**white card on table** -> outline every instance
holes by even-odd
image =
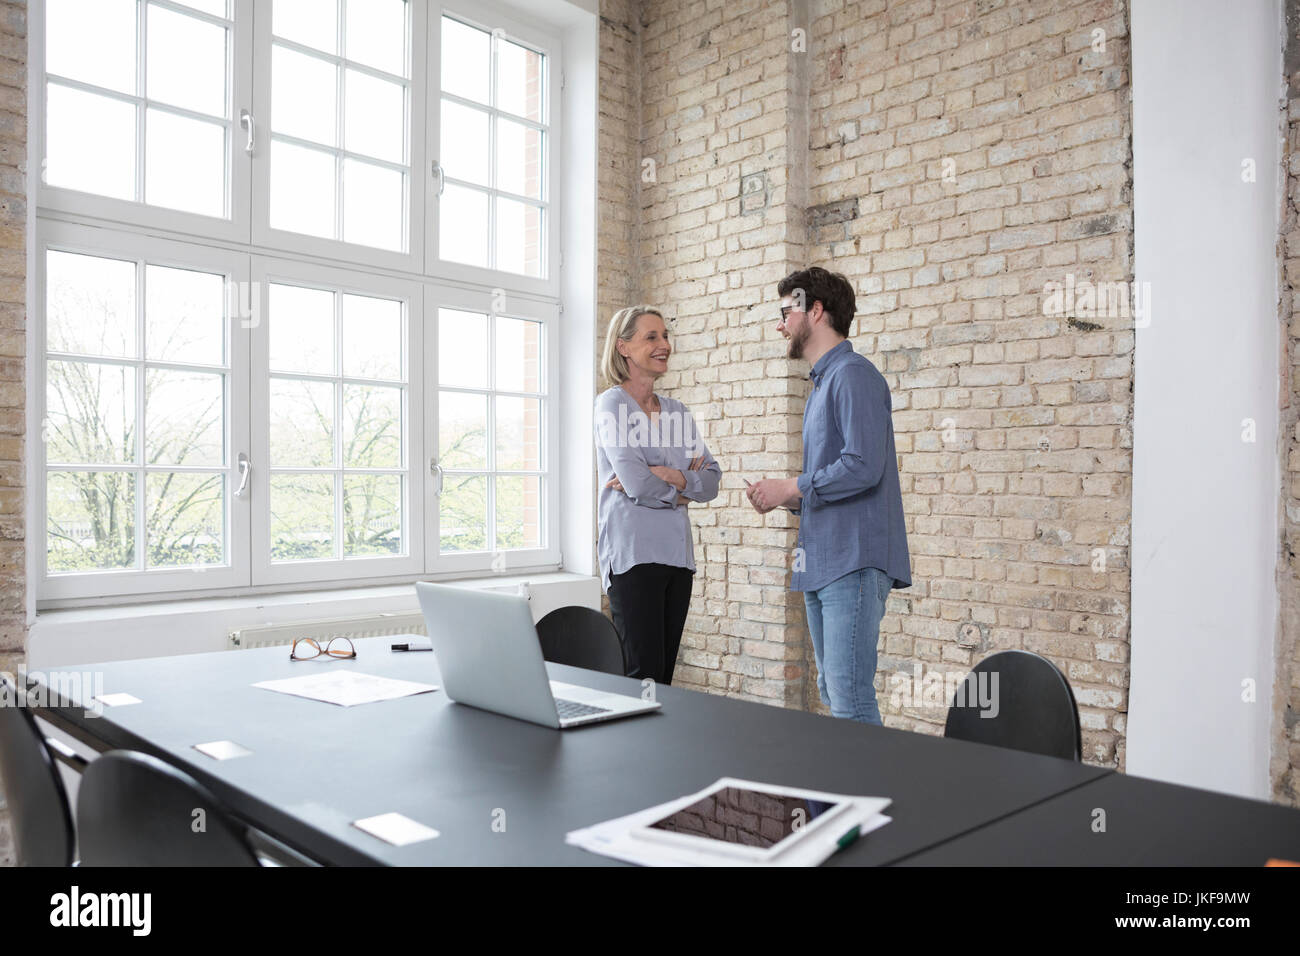
[[[438,837],[440,832],[417,822],[399,813],[392,812],[354,821],[352,825],[365,832],[395,846],[402,846]]]
[[[98,695],[95,699],[108,706],[119,706],[142,703],[141,700],[128,693],[115,693],[111,694]]]
[[[193,748],[208,756],[218,760],[230,759],[250,755],[252,751],[235,742],[226,740],[195,744]]]

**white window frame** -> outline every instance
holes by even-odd
[[[418,464],[423,458],[423,372],[414,358],[423,354],[422,289],[420,282],[386,278],[290,260],[255,257],[251,276],[265,320],[258,322],[252,337],[252,443],[254,504],[252,546],[253,583],[261,584],[290,584],[415,574],[424,569],[424,512],[421,486],[425,484]],[[270,506],[270,407],[269,330],[276,317],[268,311],[270,284],[277,281],[363,295],[405,300],[403,358],[405,378],[403,412],[403,541],[407,553],[391,557],[369,556],[276,562],[271,561]],[[335,422],[336,444],[343,425],[341,420]],[[336,516],[342,505],[336,483]],[[335,469],[347,473],[340,460]],[[336,352],[342,346],[336,339]]]
[[[492,292],[472,292],[455,287],[427,285],[425,289],[426,318],[425,369],[438,370],[438,309],[444,307],[482,313],[492,319],[496,316],[540,321],[542,328],[542,357],[543,429],[541,475],[541,499],[544,503],[539,532],[540,548],[502,551],[492,564],[497,552],[440,553],[440,496],[443,479],[436,471],[439,440],[438,398],[441,385],[426,390],[426,455],[431,475],[427,487],[429,572],[507,571],[560,563],[558,515],[560,477],[558,463],[559,396],[558,381],[559,359],[559,306],[511,295],[503,309],[494,309]],[[484,390],[495,396],[495,323],[489,320],[488,387]],[[489,491],[488,508],[488,533],[493,537],[495,524],[495,499]],[[459,469],[454,473],[512,474],[486,469]],[[493,455],[494,436],[490,425],[486,443],[489,455]]]
[[[255,246],[269,250],[344,261],[353,265],[365,265],[414,273],[423,273],[425,224],[429,180],[424,155],[424,127],[428,121],[425,105],[426,88],[424,44],[427,3],[410,0],[410,70],[407,124],[408,150],[406,252],[398,252],[273,228],[270,224],[272,42],[270,5],[266,4],[254,24],[254,116],[259,128],[253,152],[252,241]],[[342,63],[340,56],[313,51],[314,55]],[[341,95],[336,105],[341,120],[344,104]],[[380,73],[365,66],[352,64],[359,71]],[[340,32],[345,28],[340,17]],[[354,5],[364,0],[350,0]],[[343,211],[336,208],[336,218]]]
[[[269,549],[269,482],[269,373],[266,367],[266,326],[245,329],[229,320],[226,483],[229,567],[146,571],[96,571],[49,575],[46,566],[48,524],[45,449],[34,458],[29,566],[37,569],[36,602],[40,609],[281,591],[292,585],[303,588],[463,577],[467,574],[557,570],[561,565],[563,467],[560,412],[562,157],[562,26],[540,22],[494,1],[411,0],[410,159],[409,247],[406,254],[269,229],[269,122],[270,18],[263,0],[230,0],[234,25],[228,50],[230,219],[220,219],[50,186],[31,174],[36,260],[31,337],[34,356],[28,418],[38,435],[45,416],[45,248],[54,247],[112,258],[140,255],[157,264],[225,273],[238,288],[257,290],[262,315],[267,315],[268,277],[278,276],[387,297],[407,297],[406,555],[271,563]],[[440,109],[440,24],[443,12],[545,54],[547,91],[545,277],[537,278],[438,260],[436,179],[430,159],[437,147]],[[437,308],[442,305],[486,313],[504,292],[510,306],[497,314],[542,321],[544,405],[541,548],[504,551],[494,564],[492,552],[439,554],[438,485],[432,468],[437,447]],[[34,166],[45,153],[45,1],[31,4],[30,66],[39,105],[31,121]],[[235,499],[241,451],[253,462],[247,494]],[[239,119],[243,108],[253,117],[253,154],[244,149],[248,131]],[[168,0],[155,2],[190,12]]]
[[[439,251],[439,228],[441,213],[437,200],[442,173],[435,170],[440,152],[440,121],[427,122],[427,157],[425,178],[431,199],[425,245],[429,255],[425,270],[429,275],[481,286],[501,288],[558,299],[562,261],[560,246],[561,195],[559,170],[562,162],[561,95],[563,81],[561,41],[555,33],[525,21],[484,0],[472,2],[431,3],[428,21],[428,116],[441,116],[441,21],[444,14],[489,32],[498,31],[502,37],[546,55],[547,128],[543,166],[545,185],[545,273],[539,278],[442,260]]]
[[[69,214],[82,220],[90,216],[117,225],[127,224],[171,232],[232,241],[248,241],[251,180],[249,161],[242,146],[247,135],[240,122],[240,107],[250,102],[253,70],[252,29],[254,0],[230,0],[234,19],[227,51],[228,90],[227,145],[229,218],[213,217],[45,184],[43,174],[34,176],[37,205],[43,209]],[[30,81],[39,84],[38,100],[40,107],[30,122],[33,149],[29,153],[40,170],[47,155],[48,79],[46,71],[46,2],[40,0],[30,4],[32,37],[29,67]],[[135,138],[137,179],[144,174],[144,130],[138,114]],[[197,10],[163,0],[147,0],[208,22],[226,22]],[[146,16],[137,16],[137,70],[143,58]],[[94,92],[126,102],[145,103],[145,95],[134,96],[95,88]],[[169,106],[160,108],[183,115],[186,111]],[[138,10],[144,7],[146,0],[136,0]],[[82,86],[74,81],[67,85]]]
[[[46,443],[30,442],[29,446],[36,447],[40,479],[38,531],[31,535],[37,551],[41,598],[51,600],[241,586],[250,584],[248,520],[249,495],[235,496],[240,480],[238,454],[248,445],[249,333],[226,314],[225,464],[223,469],[202,468],[197,471],[224,471],[225,523],[227,566],[147,570],[124,569],[50,574],[48,567],[48,504]],[[47,249],[224,274],[228,284],[248,281],[248,255],[140,235],[54,221],[38,222],[36,298],[31,335],[40,356],[33,388],[41,423],[46,417],[46,374],[49,355],[46,349],[46,259]],[[137,479],[135,497],[136,540],[142,562],[147,555],[144,522],[147,485]],[[109,467],[83,466],[77,470],[121,470],[144,474],[145,436],[137,435],[136,464]],[[85,357],[114,364],[144,365],[144,337],[138,339],[139,357],[134,360]],[[137,324],[143,321],[145,301],[137,294]],[[137,381],[137,404],[143,394],[143,381]]]

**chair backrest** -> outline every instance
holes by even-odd
[[[1068,680],[1052,662],[1032,652],[1010,650],[996,653],[978,663],[959,687],[947,716],[944,736],[1077,761],[1081,760],[1081,736],[1078,709]]]
[[[626,676],[626,662],[622,641],[612,621],[600,612],[584,606],[565,606],[551,611],[537,623],[537,631],[546,661],[574,666],[622,676]]]
[[[0,780],[11,816],[17,863],[24,866],[70,866],[73,860],[74,834],[69,801],[56,764],[32,715],[26,705],[26,699],[6,674],[0,674]]]
[[[259,864],[242,828],[212,793],[184,772],[152,756],[130,751],[111,751],[92,761],[84,772],[78,794],[77,821],[82,866],[255,866]]]

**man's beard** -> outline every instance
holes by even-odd
[[[795,333],[790,336],[788,351],[788,357],[791,359],[803,359],[804,349],[812,331],[806,325],[802,325]]]

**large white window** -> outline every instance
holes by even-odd
[[[552,390],[560,338],[557,161],[559,43],[546,29],[480,2],[462,7],[421,0],[48,0],[33,7],[34,61],[45,107],[32,124],[42,169],[37,189],[38,321],[43,540],[34,550],[43,601],[503,570],[558,565],[557,419]]]

